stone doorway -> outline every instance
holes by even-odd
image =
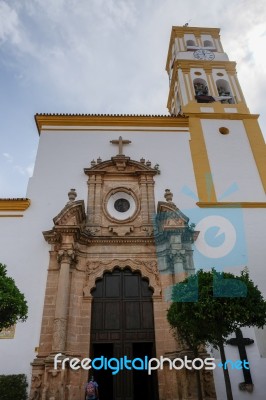
[[[155,356],[155,346],[153,308],[153,303],[152,299],[153,291],[149,286],[148,280],[142,278],[140,272],[133,272],[128,268],[122,269],[116,268],[111,272],[104,273],[103,278],[97,281],[95,287],[92,291],[93,300],[92,305],[91,353],[92,358],[103,356],[107,358],[118,358],[126,356],[130,359],[139,358],[143,359],[146,355],[150,358]],[[113,375],[111,370],[99,370],[94,372],[95,378],[99,384],[100,400],[137,400],[141,398],[148,400],[158,400],[157,374],[149,376],[147,371],[125,370]]]

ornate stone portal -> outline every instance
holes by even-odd
[[[32,382],[30,399],[55,400],[84,400],[84,385],[88,377],[88,370],[71,370],[66,362],[66,369],[54,370],[54,354],[62,353],[61,359],[76,357],[82,359],[91,355],[91,312],[92,296],[91,291],[106,271],[113,271],[117,266],[121,269],[130,268],[132,272],[137,271],[147,280],[153,291],[154,329],[156,353],[157,357],[182,350],[170,331],[166,318],[166,311],[169,305],[166,300],[166,294],[170,286],[194,272],[192,243],[198,235],[188,226],[188,218],[181,213],[172,201],[172,193],[167,189],[165,195],[166,202],[159,202],[157,212],[155,212],[154,179],[159,172],[158,165],[152,167],[150,162],[143,159],[135,161],[122,154],[122,144],[128,144],[120,138],[113,144],[119,144],[119,154],[108,161],[96,160],[91,162],[91,167],[83,169],[88,178],[88,190],[87,213],[83,201],[75,201],[76,195],[74,188],[69,193],[69,201],[59,214],[55,217],[53,229],[44,233],[44,238],[51,246],[50,257],[38,355],[32,364]],[[158,373],[159,400],[195,399],[196,383],[193,373],[172,371],[166,368]],[[212,378],[205,376],[202,379],[206,399],[214,399]]]

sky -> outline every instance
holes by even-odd
[[[266,32],[266,3],[261,0],[233,0],[227,1],[211,0],[9,0],[0,0],[0,198],[25,197],[28,180],[32,173],[39,139],[34,120],[35,113],[142,114],[167,114],[168,80],[165,65],[172,26],[183,25],[188,22],[192,26],[220,27],[223,46],[231,61],[236,61],[239,80],[250,111],[260,115],[260,124],[266,138],[266,112],[264,104],[266,97],[266,69],[265,64]]]

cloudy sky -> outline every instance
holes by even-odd
[[[238,76],[251,112],[261,114],[260,124],[266,134],[266,111],[264,105],[266,97],[266,69],[265,65],[266,31],[266,6],[263,0],[233,0],[227,1],[211,0],[9,0],[0,0],[0,197],[25,197],[28,178],[32,173],[38,142],[38,136],[34,121],[34,113],[118,113],[167,114],[166,104],[168,87],[168,78],[164,69],[172,25],[184,25],[187,21],[192,26],[220,27],[223,45],[231,60],[237,61]]]

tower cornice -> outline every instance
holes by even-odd
[[[172,26],[172,29],[169,44],[167,59],[166,64],[166,71],[168,65],[171,58],[171,52],[172,46],[176,37],[181,37],[185,35],[183,34],[193,34],[196,36],[198,36],[202,34],[208,34],[212,35],[213,38],[220,38],[220,29],[218,28],[210,28],[198,27],[182,26],[184,27],[178,26]]]

